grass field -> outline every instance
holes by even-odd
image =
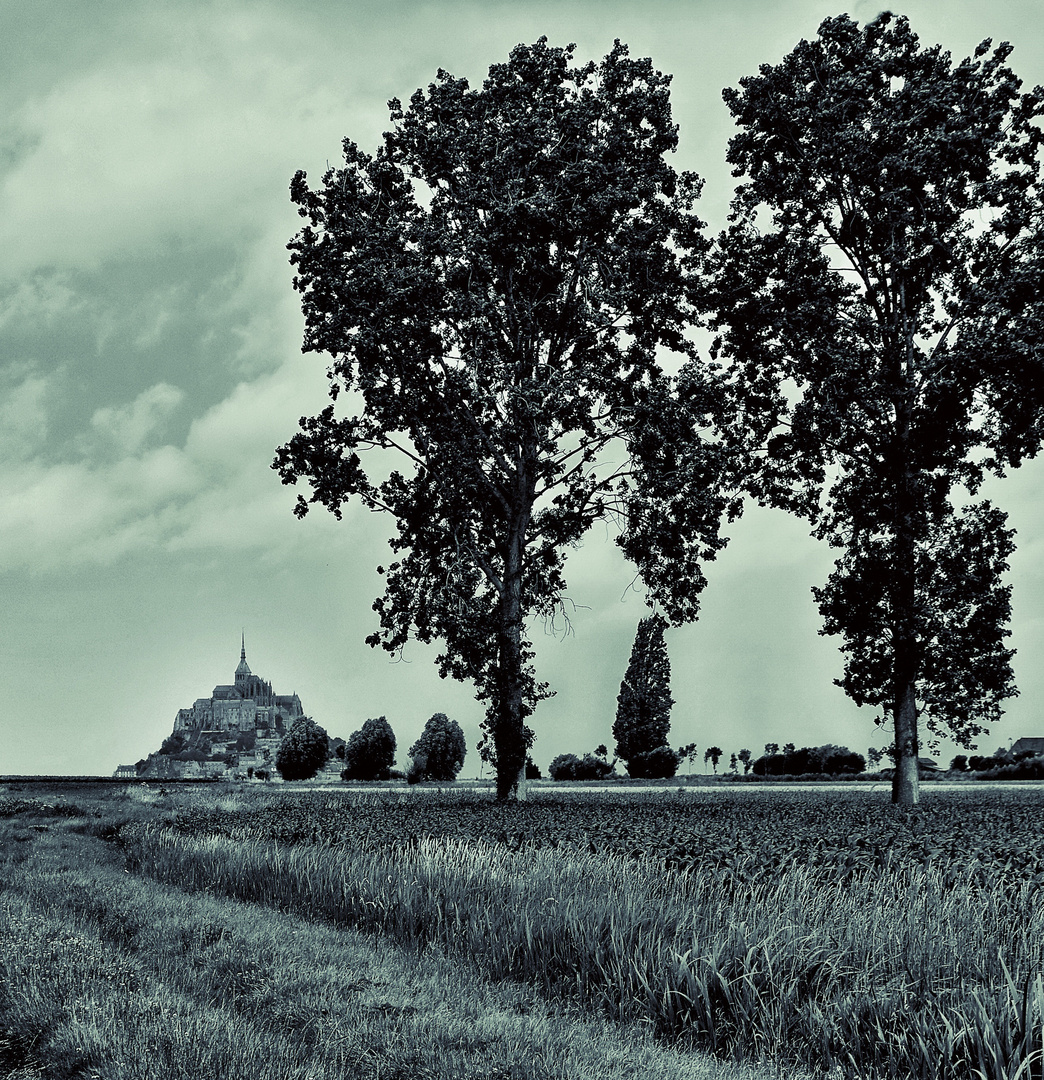
[[[0,1077],[397,1077],[759,1077],[813,1074],[1018,1080],[1041,1077],[1044,946],[1044,811],[1040,790],[933,793],[912,817],[863,792],[691,792],[540,795],[527,805],[498,807],[472,794],[411,792],[372,794],[227,786],[40,789],[0,790]]]

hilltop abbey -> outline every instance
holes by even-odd
[[[238,735],[253,729],[259,739],[265,731],[283,730],[304,714],[301,702],[296,693],[288,696],[275,694],[271,684],[252,673],[246,659],[245,635],[241,644],[241,659],[235,671],[234,685],[216,685],[210,698],[198,698],[190,708],[180,709],[174,722],[174,732],[200,732],[211,737],[234,731]]]
[[[246,661],[245,635],[241,641],[241,657],[235,672],[234,683],[215,686],[210,698],[198,698],[191,707],[180,709],[176,715],[172,734],[165,740],[161,749],[133,766],[136,776],[143,778],[176,778],[180,777],[263,774],[271,769],[280,743],[294,721],[305,714],[298,694],[277,695],[271,683],[254,674]]]

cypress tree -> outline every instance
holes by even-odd
[[[613,734],[616,739],[616,753],[626,764],[631,776],[672,776],[677,768],[678,758],[667,742],[670,720],[670,711],[674,703],[669,691],[670,664],[664,640],[665,620],[657,614],[639,621],[627,671],[621,685]]]

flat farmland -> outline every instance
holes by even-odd
[[[325,787],[134,786],[102,792],[79,788],[0,793],[0,821],[12,829],[99,843],[124,881],[212,904],[232,904],[393,947],[406,969],[421,961],[507,993],[525,994],[529,1009],[605,1025],[636,1054],[671,1053],[664,1075],[811,1075],[1016,1080],[1041,1076],[1044,945],[1044,796],[1039,787],[927,789],[919,810],[894,809],[881,789],[692,788],[604,792],[539,790],[528,803],[499,806],[467,789],[355,792]],[[576,1061],[562,1074],[562,1053],[519,1053],[504,1076],[610,1075]],[[471,1076],[467,1062],[423,1064],[411,1064],[412,1075]],[[634,1075],[658,1075],[650,1057]],[[9,861],[20,853],[13,840],[4,846]],[[6,885],[0,904],[18,894]]]

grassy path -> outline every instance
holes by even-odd
[[[771,1074],[659,1046],[640,1027],[615,1025],[568,1008],[550,1005],[527,986],[483,982],[470,970],[433,949],[418,954],[378,938],[309,921],[294,915],[220,896],[186,892],[129,874],[117,848],[93,834],[105,833],[104,821],[28,811],[0,819],[0,1080],[88,1078],[92,1080],[176,1080],[212,1076],[228,1080],[317,1080],[350,1076],[366,1080],[420,1080],[596,1077],[608,1080],[751,1080]]]

